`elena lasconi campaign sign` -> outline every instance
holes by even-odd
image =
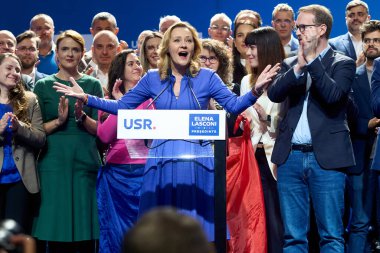
[[[190,139],[225,140],[225,122],[226,112],[224,111],[208,110],[118,110],[118,120],[117,139]]]

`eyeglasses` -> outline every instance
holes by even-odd
[[[290,25],[292,22],[292,20],[288,19],[283,19],[285,20],[280,19],[276,19],[272,21],[277,25],[281,25],[279,24],[285,23],[286,25]]]
[[[364,44],[368,45],[372,42],[373,44],[377,46],[380,45],[380,38],[372,38],[374,39],[369,38],[365,38],[363,41]]]
[[[293,28],[294,32],[297,32],[298,28],[302,34],[306,29],[306,28],[310,27],[314,27],[321,26],[317,24],[307,25],[299,24],[301,25],[297,25]]]
[[[199,56],[199,58],[201,62],[202,63],[206,63],[207,60],[212,64],[216,63],[218,60],[219,59],[215,56],[205,57],[207,56]]]
[[[231,29],[227,26],[224,26],[220,27],[216,25],[213,25],[209,28],[211,28],[211,30],[217,31],[215,30],[220,30],[224,32],[227,32]]]
[[[17,51],[25,52],[29,51],[29,52],[33,53],[37,51],[37,49],[33,47],[28,47],[30,48],[26,47],[20,47],[16,49],[18,50]]]

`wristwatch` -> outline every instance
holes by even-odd
[[[267,115],[267,118],[266,120],[269,124],[271,121],[271,115]]]
[[[84,111],[79,118],[76,118],[76,122],[78,125],[82,125],[86,119],[87,117],[87,115]]]

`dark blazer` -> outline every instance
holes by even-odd
[[[272,156],[272,162],[279,165],[285,162],[291,150],[291,141],[293,134],[301,115],[306,92],[307,72],[310,74],[312,81],[309,97],[307,111],[314,153],[321,167],[328,169],[339,169],[354,165],[355,161],[350,138],[348,125],[346,119],[346,110],[348,98],[355,72],[355,62],[351,59],[341,54],[336,53],[330,48],[321,60],[319,57],[310,64],[304,68],[302,76],[298,79],[296,78],[293,67],[297,62],[297,56],[284,60],[280,72],[268,89],[268,96],[273,102],[280,103],[288,99],[288,110],[284,118],[279,125],[279,132],[275,144]]]
[[[372,106],[373,112],[375,117],[380,118],[380,57],[379,57],[374,61],[374,65],[373,72],[371,81],[372,101]],[[373,160],[372,169],[379,170],[380,170],[380,137],[379,135],[376,144],[376,148]]]
[[[330,46],[335,50],[340,52],[356,61],[357,59],[355,49],[353,45],[352,41],[348,33],[345,34],[331,39],[329,41]]]
[[[14,132],[12,148],[13,158],[26,188],[30,193],[37,193],[39,190],[39,184],[36,169],[36,156],[40,148],[44,145],[46,138],[40,108],[35,94],[26,91],[28,102],[28,117],[30,121],[30,124],[26,124],[22,122],[16,132]],[[0,134],[0,170],[1,170],[4,157],[3,144],[3,136]]]
[[[372,110],[371,103],[371,89],[365,65],[365,63],[357,68],[355,78],[352,85],[353,97],[354,102],[357,107],[358,111],[358,115],[354,120],[351,125],[351,135],[356,162],[356,166],[350,167],[348,172],[356,174],[357,173],[361,173],[368,165],[375,137],[374,129],[368,129],[368,121],[374,117]]]

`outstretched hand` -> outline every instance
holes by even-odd
[[[83,90],[78,84],[73,77],[70,77],[69,79],[70,83],[71,81],[72,87],[66,85],[55,81],[53,87],[57,92],[62,93],[67,96],[74,97],[79,99],[83,101],[84,99],[85,101],[85,94]]]
[[[267,88],[267,87],[280,70],[280,63],[276,63],[273,67],[271,65],[267,65],[260,75],[259,76],[256,82],[254,89],[257,91],[262,91]]]

